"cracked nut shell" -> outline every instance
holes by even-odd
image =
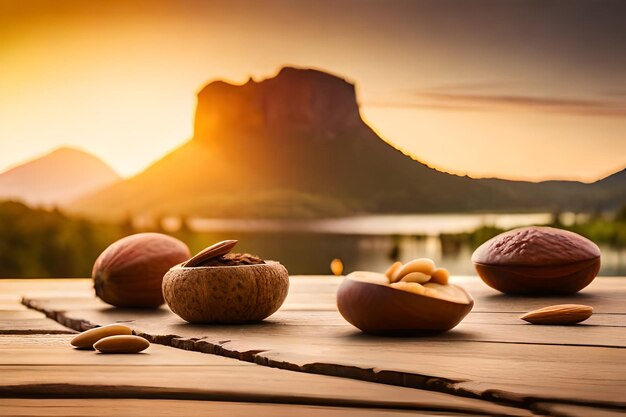
[[[289,286],[289,277],[287,269],[277,261],[267,261],[262,264],[230,266],[203,266],[193,267],[175,266],[166,273],[163,279],[163,293],[165,300],[172,311],[186,321],[192,323],[245,323],[261,321],[275,312],[282,304],[286,298]]]
[[[400,290],[390,286],[362,280],[357,280],[346,277],[337,291],[337,304],[339,312],[350,323],[365,333],[380,334],[426,334],[439,333],[452,329],[470,312],[473,307],[474,302],[470,295],[460,287],[455,287],[465,294],[467,302],[463,303]]]

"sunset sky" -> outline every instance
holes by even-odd
[[[454,173],[533,180],[560,178],[593,181],[626,166],[626,1],[573,1],[462,0],[402,1],[362,0],[312,1],[64,1],[0,0],[0,171],[63,145],[77,146],[102,158],[125,177],[135,174],[191,137],[196,92],[209,81],[218,78],[239,82],[273,76],[283,64],[323,69],[355,82],[364,119],[387,140],[430,165]]]

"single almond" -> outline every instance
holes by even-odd
[[[394,289],[408,292],[420,295],[426,295],[426,290],[424,286],[418,283],[412,282],[407,282],[399,281],[401,282],[396,282],[389,285]]]
[[[438,268],[432,273],[431,277],[431,281],[435,283],[443,285],[447,285],[449,280],[449,273],[447,269],[443,268]]]
[[[132,335],[116,335],[103,338],[94,344],[94,348],[103,353],[137,353],[142,351],[149,347],[150,343],[145,339],[141,337]]]
[[[201,251],[182,264],[183,267],[192,267],[197,266],[202,263],[214,258],[224,255],[230,252],[235,246],[239,242],[236,240],[226,240],[217,243],[206,248]]]
[[[94,344],[103,338],[115,335],[132,335],[132,330],[127,326],[119,324],[111,324],[104,326],[98,327],[82,332],[73,338],[70,343],[75,347],[81,349],[93,349]]]
[[[434,272],[436,268],[435,263],[431,259],[425,258],[419,258],[411,261],[396,269],[392,277],[391,281],[394,282],[400,281],[403,277],[413,272],[420,272],[429,276]]]
[[[593,309],[591,306],[571,304],[563,304],[561,305],[557,305],[545,307],[537,310],[532,311],[520,317],[521,319],[533,324],[554,325],[566,325],[579,323],[589,318],[593,314]]]
[[[385,273],[386,276],[391,280],[394,275],[394,274],[398,269],[399,268],[403,266],[402,262],[398,261],[396,261],[389,267]]]
[[[422,284],[427,283],[431,278],[430,276],[425,274],[421,272],[411,272],[402,277],[399,282],[412,282]]]

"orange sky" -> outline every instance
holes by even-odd
[[[624,15],[624,2],[558,0],[545,7],[536,2],[477,0],[470,5],[459,1],[273,1],[108,1],[104,2],[0,0],[0,170],[63,145],[74,145],[98,155],[124,176],[135,174],[191,136],[196,90],[215,77],[243,83],[250,75],[257,79],[271,75],[285,64],[329,70],[356,83],[364,118],[386,139],[431,165],[460,174],[530,179],[565,178],[591,181],[626,166],[626,64],[626,31],[619,17]]]

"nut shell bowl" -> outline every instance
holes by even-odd
[[[163,293],[165,300],[172,311],[188,322],[193,323],[244,323],[259,322],[274,313],[282,304],[286,298],[289,286],[289,275],[285,267],[278,262],[268,260],[266,263],[253,265],[192,267],[176,266],[170,269],[163,278]]]
[[[467,298],[468,303],[461,303],[395,289],[393,287],[346,278],[339,287],[337,295],[337,305],[340,313],[347,321],[365,333],[380,334],[424,334],[439,333],[452,329],[470,312],[473,307],[474,302],[470,295],[462,289]]]
[[[504,293],[534,295],[565,294],[576,293],[591,283],[599,272],[601,261],[600,250],[593,242],[573,232],[547,227],[526,227],[503,233],[487,241],[474,252],[472,259],[477,273],[487,285]]]

